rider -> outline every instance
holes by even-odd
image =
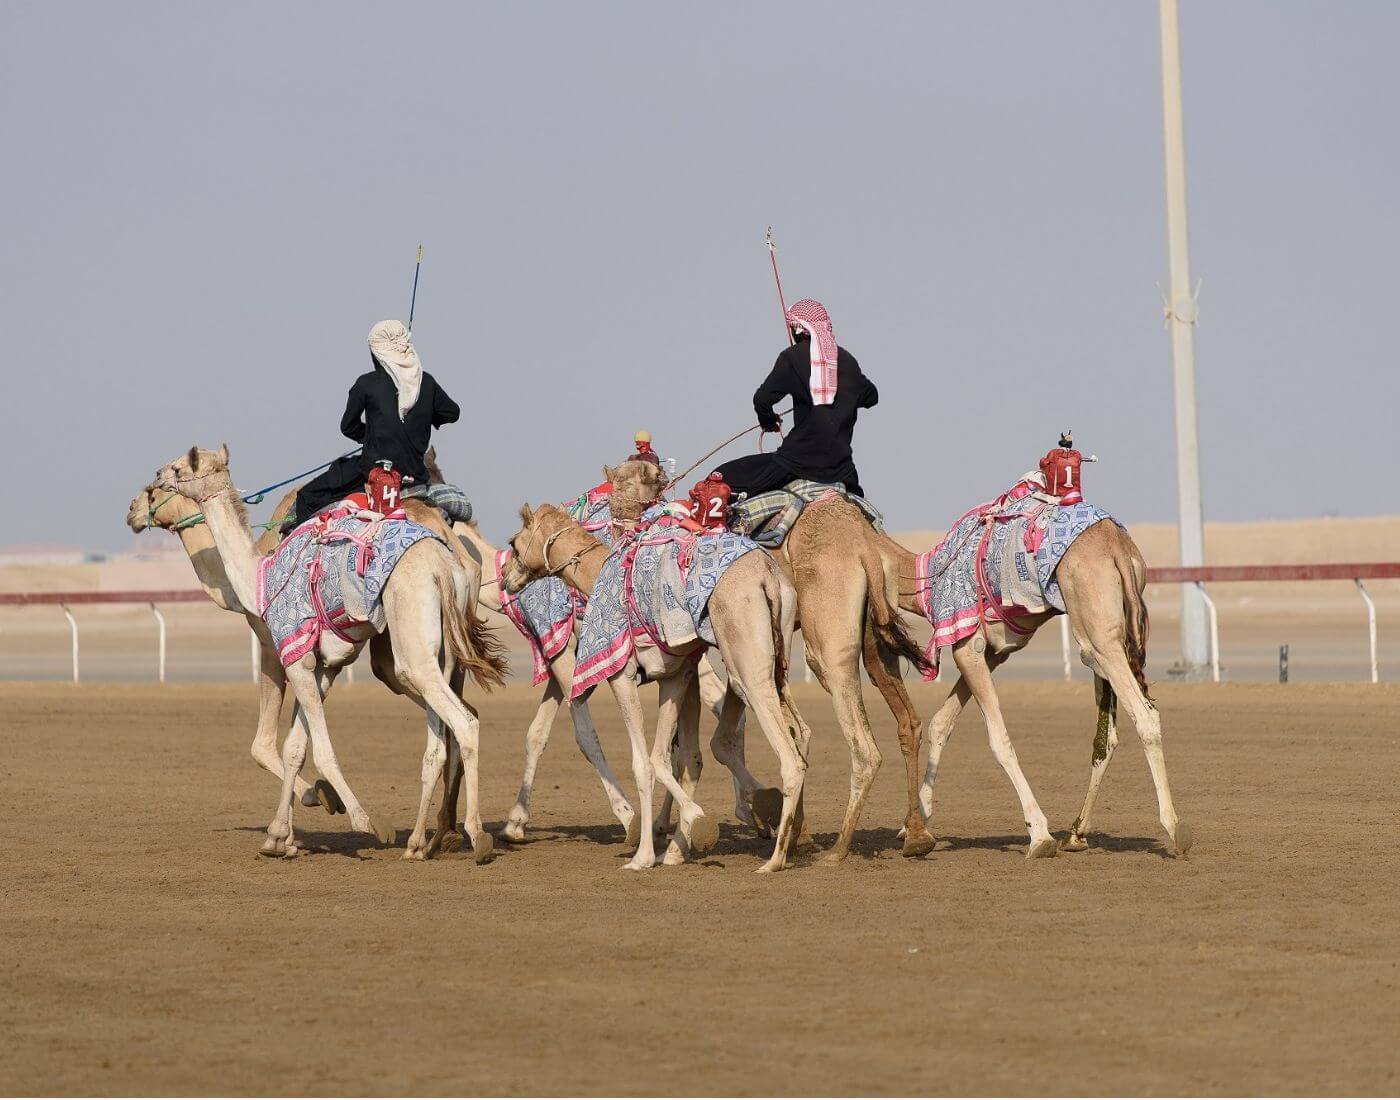
[[[760,427],[766,432],[777,432],[782,420],[773,407],[787,396],[793,400],[794,426],[774,453],[748,455],[723,463],[715,470],[735,493],[752,495],[780,488],[795,479],[842,485],[852,494],[864,496],[853,458],[851,443],[858,412],[878,403],[878,389],[862,372],[854,356],[836,344],[828,314],[819,302],[807,298],[794,304],[785,315],[795,342],[780,354],[770,374],[754,394],[753,403]]]
[[[472,507],[459,488],[443,484],[430,485],[424,459],[432,430],[459,420],[460,408],[421,365],[406,328],[397,320],[376,323],[368,336],[372,370],[358,377],[351,388],[340,428],[345,436],[363,445],[360,454],[335,460],[325,472],[302,487],[297,496],[293,525],[301,523],[323,508],[363,488],[367,473],[376,465],[387,460],[403,477],[404,497],[423,496],[444,510],[451,519],[469,521]]]

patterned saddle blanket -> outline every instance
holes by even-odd
[[[257,563],[258,611],[272,633],[282,665],[289,666],[314,650],[327,629],[348,642],[347,628],[368,623],[381,632],[386,624],[381,599],[383,587],[406,551],[421,539],[438,538],[433,532],[404,518],[401,510],[377,520],[360,519],[361,514],[342,504],[325,509],[292,531],[280,545]]]
[[[1083,502],[1064,507],[1044,497],[1035,483],[1025,480],[1000,497],[965,514],[936,548],[918,556],[915,568],[919,580],[916,602],[934,629],[925,653],[932,667],[925,679],[937,677],[939,649],[975,634],[983,622],[1003,622],[1010,634],[1029,637],[1029,631],[1018,628],[1016,619],[1049,611],[1065,611],[1055,572],[1062,557],[1078,536],[1100,521],[1113,519],[1106,511]]]
[[[877,531],[884,532],[883,517],[875,507],[863,498],[849,493],[843,485],[819,483],[798,478],[779,489],[745,499],[730,507],[729,526],[733,531],[751,538],[764,547],[779,548],[807,505],[834,495],[852,502],[864,513]]]
[[[545,577],[530,583],[518,594],[509,594],[502,583],[504,568],[510,556],[510,549],[497,552],[495,566],[503,613],[519,630],[529,646],[533,661],[532,684],[537,686],[549,679],[549,664],[569,643],[573,636],[576,620],[582,617],[588,601],[558,577]],[[610,544],[612,540],[610,503],[607,495],[592,493],[580,497],[568,507],[569,514],[602,541]]]
[[[644,514],[635,532],[616,542],[598,577],[579,628],[575,676],[570,698],[576,698],[622,669],[634,653],[637,636],[667,650],[678,649],[698,639],[710,645],[716,644],[707,606],[716,585],[732,564],[748,552],[762,549],[751,539],[734,533],[696,534],[683,529],[664,506],[654,506]]]

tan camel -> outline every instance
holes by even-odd
[[[1082,808],[1063,847],[1070,852],[1084,850],[1096,793],[1117,742],[1116,719],[1118,697],[1126,702],[1143,745],[1156,790],[1160,820],[1179,854],[1188,852],[1193,834],[1174,809],[1163,754],[1160,715],[1148,694],[1144,671],[1148,618],[1142,599],[1146,576],[1145,560],[1129,535],[1113,521],[1101,521],[1083,531],[1064,554],[1055,572],[1081,658],[1094,674],[1098,719],[1088,791]],[[984,716],[992,751],[1015,786],[1030,835],[1028,858],[1054,856],[1057,846],[1021,768],[1010,740],[992,679],[992,672],[1014,652],[1029,643],[1031,633],[1058,613],[1048,612],[1015,620],[1021,635],[999,622],[987,622],[984,629],[952,646],[960,676],[948,698],[929,722],[929,758],[920,790],[921,813],[926,820],[932,813],[932,791],[942,753],[960,712],[970,698],[975,698]],[[916,597],[919,582],[915,555],[887,536],[880,543],[886,560],[899,574],[897,597],[901,609],[919,615]]]
[[[747,702],[780,760],[783,799],[773,854],[760,871],[780,871],[797,836],[795,827],[810,732],[797,710],[786,682],[785,643],[793,628],[796,599],[791,584],[766,554],[748,553],[733,563],[718,582],[708,604],[711,622],[729,677],[723,710],[732,717]],[[674,652],[640,640],[626,666],[608,679],[628,731],[642,820],[652,821],[652,787],[658,777],[680,807],[678,835],[667,855],[668,863],[708,849],[718,837],[717,827],[671,771],[670,730],[678,727],[683,759],[698,749],[698,696],[691,657],[705,644],[698,640]],[[503,580],[508,591],[517,592],[532,579],[556,574],[585,595],[590,595],[609,550],[561,510],[547,504],[532,512],[527,505],[521,509],[522,528],[511,541],[513,553]],[[660,720],[650,756],[647,752],[637,678],[642,669],[661,689]],[[637,851],[627,869],[648,869],[656,863],[652,829],[642,829]]]
[[[539,763],[548,742],[551,729],[573,680],[576,634],[549,663],[549,677],[535,716],[527,730],[524,770],[516,801],[501,832],[502,838],[515,842],[523,841],[529,818],[529,807]],[[615,817],[625,827],[628,845],[635,846],[639,838],[640,821],[607,762],[586,700],[572,700],[569,708],[578,747],[598,774]],[[735,815],[740,822],[766,832],[776,824],[782,792],[761,786],[743,767],[742,724],[738,730]],[[454,530],[481,562],[480,604],[499,613],[502,609],[500,586],[494,565],[498,552],[474,523],[454,523]],[[702,656],[696,671],[702,704],[720,716],[726,688],[707,659]],[[688,783],[699,777],[699,760],[686,761],[682,774]],[[732,737],[724,741],[720,754],[727,760],[733,760]],[[750,806],[757,799],[758,815]]]
[[[271,637],[260,616],[240,604],[201,511],[190,499],[152,483],[146,486],[131,502],[126,523],[134,533],[156,527],[176,534],[189,557],[199,583],[216,607],[243,615],[259,641],[259,717],[251,751],[254,762],[282,780],[282,761],[277,742],[278,722],[288,682]],[[309,785],[298,775],[294,777],[295,792],[305,806],[321,805],[328,813],[344,813],[346,808],[324,777]],[[412,497],[402,503],[408,518],[435,531],[443,540],[461,550],[438,509]],[[280,540],[279,523],[293,513],[297,489],[290,490],[273,508],[274,521],[264,526],[254,548],[259,557],[273,551]],[[372,671],[394,692],[401,690],[393,675],[392,648],[388,634],[381,634],[370,640]],[[445,842],[451,848],[456,840],[450,822],[448,830],[435,833],[429,853]],[[472,577],[480,579],[479,565],[468,555],[460,552],[459,561]],[[453,688],[460,694],[465,671],[456,668],[453,675]],[[291,722],[300,720],[295,707]],[[455,795],[448,815],[455,811]]]
[[[421,860],[428,855],[426,824],[433,789],[450,754],[441,726],[445,721],[462,756],[466,779],[466,827],[478,862],[490,857],[491,836],[481,827],[477,788],[479,725],[476,715],[451,688],[443,672],[460,664],[485,688],[501,683],[504,667],[494,643],[474,613],[475,586],[450,549],[435,540],[423,540],[407,550],[384,586],[382,596],[391,642],[392,671],[376,668],[376,675],[392,676],[400,690],[428,710],[431,737],[423,760],[420,808],[404,858]],[[305,761],[308,733],[314,745],[318,765],[343,802],[355,828],[373,832],[386,841],[344,781],[329,738],[323,706],[325,693],[338,670],[354,660],[374,630],[367,625],[348,630],[354,641],[324,634],[313,654],[286,669],[286,677],[296,694],[302,720],[294,724],[283,747],[283,790],[262,851],[270,856],[297,854],[292,822],[293,780]],[[242,607],[256,606],[255,551],[245,511],[231,483],[226,446],[217,452],[192,449],[158,471],[156,481],[163,489],[176,491],[200,506],[231,583]]]
[[[795,585],[807,663],[832,698],[836,716],[851,753],[852,771],[848,804],[836,841],[825,857],[836,862],[846,857],[881,759],[861,691],[861,660],[897,721],[900,746],[905,762],[907,797],[903,854],[912,857],[932,852],[935,843],[920,808],[918,763],[922,722],[901,679],[899,658],[925,668],[923,656],[902,625],[888,595],[898,580],[881,555],[881,537],[857,507],[839,496],[807,506],[775,556]],[[667,487],[663,478],[649,462],[626,462],[613,471],[616,519],[635,518],[641,511],[625,512],[625,501],[653,499]]]

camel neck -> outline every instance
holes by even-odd
[[[190,561],[198,582],[210,598],[224,610],[235,611],[244,610],[224,566],[222,557],[206,523],[175,531]]]
[[[548,558],[553,562],[570,561],[557,573],[565,582],[586,597],[590,596],[598,576],[607,557],[605,545],[575,522],[570,521],[570,526],[561,528],[561,532],[550,546]]]
[[[465,538],[473,545],[481,559],[479,594],[480,601],[492,610],[498,612],[502,611],[501,589],[496,570],[496,560],[499,550],[488,541],[473,524],[469,523],[453,524],[453,531]]]
[[[243,608],[249,610],[257,608],[256,589],[256,557],[251,533],[234,505],[230,487],[201,502],[210,534],[218,550],[224,569]]]
[[[917,567],[917,556],[895,540],[886,536],[882,536],[882,551],[897,563],[899,582],[899,591],[898,604],[901,610],[918,615],[923,615],[916,598],[921,584]]]

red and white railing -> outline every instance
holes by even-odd
[[[1256,565],[1154,568],[1147,571],[1147,584],[1194,584],[1203,595],[1208,609],[1211,633],[1210,653],[1212,680],[1220,680],[1220,652],[1217,610],[1204,585],[1211,583],[1352,580],[1366,606],[1368,621],[1370,681],[1379,682],[1376,605],[1363,584],[1366,579],[1400,579],[1400,562],[1375,563],[1336,563],[1305,565]],[[80,679],[79,627],[71,609],[80,605],[109,604],[143,604],[149,607],[158,627],[157,678],[162,684],[166,679],[167,628],[159,604],[200,603],[209,599],[204,590],[160,590],[96,591],[28,593],[0,593],[0,607],[57,606],[62,610],[71,630],[72,682]],[[1060,616],[1064,679],[1071,679],[1071,642],[1067,617]],[[258,638],[250,631],[250,654],[252,677],[255,683],[259,676],[260,656]],[[353,679],[353,668],[346,673]]]

